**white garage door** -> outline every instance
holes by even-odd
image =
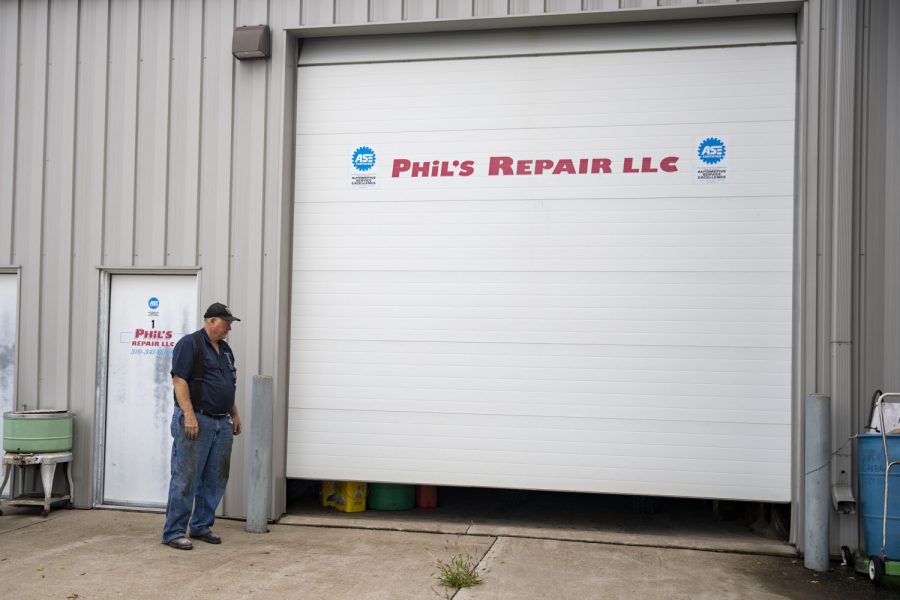
[[[299,66],[291,359],[287,476],[295,477],[777,501],[790,501],[793,184],[796,45],[792,18],[559,30],[305,41]]]

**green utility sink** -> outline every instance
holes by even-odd
[[[67,411],[57,410],[34,410],[30,411],[7,412],[3,414],[3,450],[9,452],[27,453],[50,452],[63,452],[71,450],[73,445],[73,415]]]

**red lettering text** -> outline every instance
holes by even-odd
[[[552,173],[555,175],[563,173],[571,174],[575,174],[575,168],[572,159],[561,159],[557,164]]]
[[[663,159],[660,164],[660,169],[664,172],[676,172],[678,169],[676,164],[679,159],[678,157],[670,156]]]
[[[392,177],[399,177],[401,173],[405,172],[409,170],[411,165],[411,161],[404,159],[395,159],[393,162]]]
[[[506,175],[512,175],[513,171],[511,166],[514,160],[510,157],[502,156],[493,156],[490,158],[488,176],[494,176],[499,174]]]

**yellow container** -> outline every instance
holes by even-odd
[[[323,481],[322,486],[322,505],[325,507],[332,507],[344,512],[361,512],[366,510],[367,483],[362,482],[332,481]]]

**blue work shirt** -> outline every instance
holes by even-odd
[[[193,334],[184,335],[177,343],[173,352],[171,375],[179,377],[187,381],[193,406],[195,411],[203,410],[208,413],[221,414],[230,412],[234,404],[237,378],[234,356],[230,346],[223,340],[218,342],[220,351],[217,353],[205,329],[200,329],[198,332],[203,343],[203,370],[200,399],[193,397],[194,387],[192,381],[195,363],[195,345]]]

